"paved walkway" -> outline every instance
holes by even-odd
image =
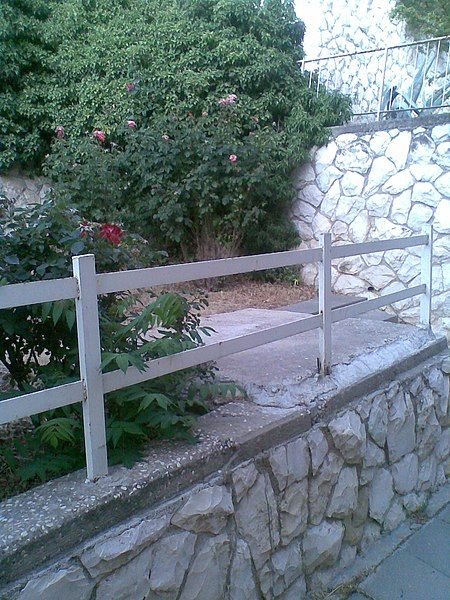
[[[347,600],[450,600],[450,504],[414,534],[390,556],[381,562],[375,571],[358,585],[358,591],[352,594]]]

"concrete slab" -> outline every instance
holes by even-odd
[[[312,298],[314,299],[306,300],[280,309],[286,311],[313,314],[319,314],[319,302],[318,298]],[[331,308],[338,308],[351,305],[368,299],[364,297],[332,294]]]
[[[450,524],[450,505],[440,513],[439,514],[439,518],[445,522]]]
[[[320,397],[325,400],[339,389],[347,388],[399,363],[423,351],[437,343],[442,344],[442,349],[447,346],[444,337],[438,342],[425,331],[409,325],[357,319],[347,319],[333,325],[332,374],[326,377],[319,377],[317,371],[318,349],[318,330],[311,331],[226,357],[217,361],[220,373],[223,378],[239,382],[244,388],[252,401],[263,406],[290,408],[298,406],[309,406]],[[217,333],[212,335],[207,344],[277,325],[292,322],[309,315],[287,311],[256,309],[247,309],[239,311],[206,317],[202,323],[215,329]]]
[[[404,546],[405,551],[424,562],[445,575],[450,578],[450,528],[450,524],[437,518],[435,518],[407,541]],[[449,580],[448,597],[450,597],[450,579]]]
[[[402,549],[395,553],[384,561],[376,571],[360,584],[359,590],[375,600],[449,600],[450,578]]]

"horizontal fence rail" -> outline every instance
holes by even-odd
[[[332,324],[416,296],[420,296],[420,322],[423,327],[431,328],[431,294],[433,230],[428,226],[422,235],[361,243],[332,246],[330,233],[323,234],[319,248],[250,256],[101,274],[95,272],[95,257],[91,255],[73,257],[73,277],[61,279],[0,286],[0,310],[35,304],[70,299],[75,299],[80,369],[80,380],[75,382],[6,399],[0,402],[0,424],[82,401],[87,469],[88,478],[93,480],[107,473],[107,457],[104,394],[240,352],[319,328],[319,362],[322,375],[330,374],[332,353]],[[130,366],[126,372],[116,370],[102,374],[98,306],[98,295],[129,290],[264,270],[316,262],[319,267],[319,314],[232,338],[212,343],[147,362],[144,372]],[[416,286],[344,307],[332,309],[331,274],[331,260],[370,253],[402,249],[422,245],[421,272],[421,284]]]
[[[377,120],[395,118],[399,116],[417,116],[431,112],[441,112],[450,107],[450,35],[349,53],[342,53],[300,61],[301,70],[307,77],[308,86],[318,94],[321,89],[338,91],[351,97],[354,118],[358,119],[371,116]]]

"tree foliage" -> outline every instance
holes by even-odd
[[[396,5],[392,13],[393,18],[400,19],[405,21],[409,30],[414,36],[419,38],[426,37],[435,37],[448,35],[450,31],[450,3],[446,0],[397,0]]]

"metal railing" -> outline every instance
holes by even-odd
[[[321,89],[338,91],[352,97],[353,117],[360,120],[364,117],[374,116],[377,120],[402,116],[417,116],[431,112],[441,112],[450,106],[450,83],[449,79],[450,59],[450,35],[351,53],[344,53],[300,61],[301,72],[307,74],[309,88],[315,88],[317,95]]]
[[[431,318],[432,254],[433,234],[430,226],[422,235],[336,246],[331,246],[331,233],[323,234],[320,248],[266,254],[101,274],[96,274],[94,254],[73,257],[73,277],[60,279],[0,286],[0,309],[8,309],[16,307],[68,299],[75,299],[80,373],[80,380],[75,382],[10,398],[0,402],[0,424],[82,401],[87,472],[88,478],[92,480],[107,474],[107,457],[104,395],[112,391],[221,358],[236,353],[319,328],[319,361],[321,374],[330,374],[332,351],[332,325],[331,324],[421,294],[420,317],[421,325],[430,328]],[[98,295],[156,286],[304,264],[319,263],[319,314],[289,323],[259,330],[255,332],[148,361],[145,372],[131,366],[126,372],[116,370],[102,374],[101,369],[101,352],[98,303]],[[421,284],[416,286],[344,307],[332,309],[331,274],[331,260],[369,253],[408,248],[422,245]]]

